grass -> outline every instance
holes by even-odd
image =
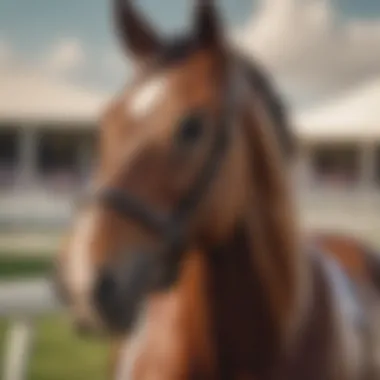
[[[50,317],[37,321],[36,333],[33,354],[29,368],[28,380],[79,380],[83,379],[98,380],[104,380],[108,378],[107,357],[107,346],[99,342],[85,340],[77,337],[63,317]],[[0,279],[21,278],[35,277],[51,273],[52,261],[46,254],[42,257],[22,257],[22,255],[0,254]],[[0,320],[0,358],[1,360],[5,343],[5,333],[9,321]],[[378,236],[375,243],[379,243]],[[380,248],[380,243],[375,245]],[[1,361],[0,362],[0,375],[1,373]]]
[[[43,275],[47,275],[51,273],[52,267],[52,259],[45,257],[31,257],[13,256],[9,254],[0,254],[0,278],[1,280],[13,278],[17,277],[26,278],[34,277]]]
[[[28,380],[81,380],[85,379],[98,380],[105,380],[107,376],[107,346],[104,342],[90,341],[78,337],[72,330],[65,318],[60,316],[41,319],[36,321],[36,327],[33,353],[28,371]],[[48,258],[13,256],[9,254],[0,254],[0,280],[5,280],[17,278],[31,278],[51,274],[52,260]],[[10,321],[0,319],[0,378],[6,340],[6,332]]]
[[[78,338],[72,330],[69,324],[61,317],[51,317],[38,321],[37,326],[33,352],[30,365],[28,371],[28,380],[81,380],[85,379],[98,380],[105,380],[107,377],[107,357],[106,344],[93,341],[88,341]],[[4,350],[6,333],[7,321],[0,321],[0,348]]]

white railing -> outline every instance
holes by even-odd
[[[0,194],[0,223],[9,225],[19,223],[28,225],[43,224],[48,225],[52,224],[65,225],[72,217],[74,196],[64,195],[42,190],[34,191],[17,191]]]
[[[362,189],[357,191],[299,191],[297,200],[301,218],[304,226],[310,229],[340,230],[346,232],[352,232],[363,238],[371,240],[374,243],[379,244],[380,218],[380,192],[371,190]]]
[[[3,360],[2,372],[0,376],[2,380],[26,380],[29,361],[33,347],[34,329],[34,321],[40,316],[58,312],[60,307],[48,280],[42,280],[4,282],[0,282],[0,318],[5,318],[9,320],[10,326],[7,332],[5,344],[6,348]]]
[[[33,345],[34,322],[39,316],[59,312],[59,306],[52,291],[49,281],[45,280],[22,282],[0,282],[0,318],[7,318],[10,322],[10,327],[7,333],[3,371],[0,375],[1,380],[26,380],[28,362]],[[297,199],[303,225],[308,228],[325,228],[335,230],[352,231],[371,239],[372,236],[376,238],[376,242],[379,243],[380,220],[380,193],[376,191],[369,191],[363,190],[359,191],[336,192],[332,191],[299,191]],[[57,217],[56,211],[52,210],[51,215]],[[62,202],[67,206],[69,202]],[[21,204],[20,209],[25,208]]]

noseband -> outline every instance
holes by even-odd
[[[177,255],[185,250],[189,242],[186,233],[187,228],[190,221],[202,199],[221,166],[221,162],[227,150],[229,134],[233,120],[235,97],[234,84],[232,80],[232,75],[228,75],[227,78],[223,97],[225,102],[221,108],[222,112],[218,119],[219,126],[216,130],[211,148],[200,171],[196,176],[195,180],[192,186],[174,208],[172,212],[166,214],[153,209],[141,200],[127,191],[127,190],[110,187],[106,187],[99,189],[95,195],[95,199],[97,203],[112,210],[124,218],[132,220],[136,222],[155,233],[161,236],[165,239],[165,253],[170,256]]]

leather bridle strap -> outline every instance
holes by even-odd
[[[137,222],[154,232],[164,236],[172,246],[178,247],[180,241],[185,245],[185,229],[210,184],[218,171],[227,148],[230,128],[233,122],[235,98],[235,94],[233,90],[232,76],[228,75],[224,93],[223,111],[218,119],[219,126],[216,130],[211,149],[199,174],[197,175],[193,185],[190,189],[180,201],[171,213],[166,214],[152,209],[145,203],[125,190],[109,187],[101,188],[94,196],[95,200],[102,205],[111,209],[123,217]]]
[[[146,203],[141,202],[141,200],[130,194],[125,190],[108,187],[100,190],[95,196],[96,200],[101,204],[108,207],[124,218],[128,218],[140,223],[140,224],[156,233],[162,234],[165,230],[165,228],[169,221],[166,215],[160,212],[158,212],[149,208]]]

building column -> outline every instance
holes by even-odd
[[[88,181],[91,173],[92,167],[92,147],[89,141],[90,140],[85,139],[82,143],[80,149],[78,153],[78,163],[81,179],[85,181],[86,182]]]
[[[306,144],[301,146],[298,155],[297,160],[295,164],[294,170],[295,182],[299,185],[297,186],[303,189],[308,188],[312,185],[312,152],[313,150],[311,145]]]
[[[375,183],[375,156],[376,146],[373,142],[369,142],[361,145],[360,162],[360,183],[363,190],[373,190]]]
[[[21,129],[20,138],[19,161],[18,177],[20,184],[24,187],[31,187],[36,184],[38,180],[37,167],[38,135],[38,131],[34,128],[30,126],[27,126]]]

